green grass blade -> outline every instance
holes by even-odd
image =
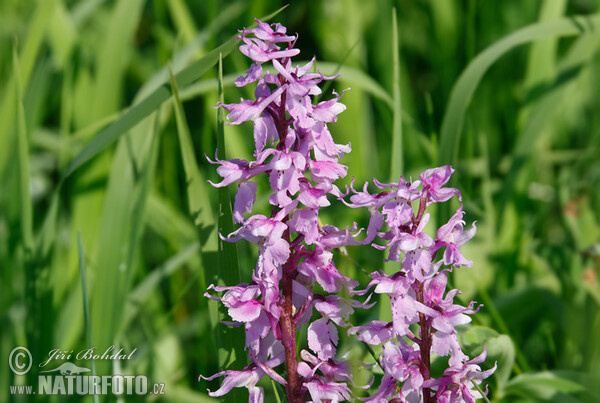
[[[274,393],[277,403],[281,403],[282,402],[277,389],[277,385],[275,383],[273,379],[271,379],[271,383],[273,388]]]
[[[122,135],[135,126],[151,113],[157,110],[162,103],[170,98],[172,94],[170,86],[166,82],[139,103],[130,108],[126,113],[115,122],[95,136],[70,163],[60,178],[62,182],[82,165],[99,154],[117,141]],[[236,47],[235,36],[227,41],[175,75],[178,87],[184,88],[199,78],[206,72],[217,64],[219,55],[227,55]],[[282,8],[263,19],[267,20],[281,11],[286,7]]]
[[[76,26],[83,24],[89,17],[93,16],[97,9],[103,2],[103,0],[83,0],[75,3],[72,9],[72,16],[74,22]]]
[[[25,90],[28,86],[32,71],[36,64],[36,60],[40,51],[46,31],[53,15],[53,11],[57,0],[48,0],[46,1],[38,1],[38,6],[32,19],[27,34],[27,38],[24,44],[21,56],[20,55],[21,65],[20,63],[22,85]]]
[[[247,363],[246,354],[244,350],[245,342],[243,328],[232,328],[216,323],[217,341],[219,353],[219,364],[221,368],[239,369],[245,367]],[[226,285],[238,285],[241,281],[237,251],[237,245],[218,238],[217,271],[218,281]],[[217,218],[217,224],[219,233],[224,235],[233,232],[233,219],[230,201],[229,187],[222,187],[218,189],[219,201],[219,206]],[[217,147],[219,159],[227,159],[224,133],[225,125],[224,108],[217,108]],[[218,66],[218,101],[224,104],[224,96],[222,62],[222,57],[220,54]],[[227,397],[226,401],[236,402],[244,398],[245,394],[238,390]],[[230,320],[226,308],[220,303],[219,308],[219,320]]]
[[[339,73],[344,80],[352,84],[354,89],[354,87],[362,89],[379,100],[383,101],[392,110],[394,103],[393,99],[389,94],[380,84],[371,77],[362,71],[358,69],[351,67],[334,63],[322,61],[317,61],[316,63],[318,68],[323,74],[330,75]],[[299,62],[300,66],[303,62]]]
[[[161,281],[176,273],[180,269],[200,251],[200,242],[194,241],[185,247],[151,272],[145,277],[143,281],[136,285],[134,289],[130,292],[125,309],[124,317],[122,323],[122,331],[126,330],[128,325],[137,314],[145,302],[157,288]]]
[[[129,254],[127,260],[127,267],[133,267],[134,261],[134,254],[137,248],[134,246],[139,243],[144,225],[144,216],[148,197],[155,175],[159,151],[160,137],[161,132],[159,122],[159,113],[155,117],[153,133],[149,153],[146,159],[145,164],[140,173],[141,177],[140,182],[139,191],[136,195],[131,222],[131,233],[129,241]],[[130,277],[128,282],[132,282]],[[131,269],[129,273],[131,277]]]
[[[133,40],[136,26],[140,20],[143,4],[143,0],[118,0],[113,7],[108,24],[105,28],[106,34],[97,54],[95,62],[96,71],[92,102],[92,110],[89,116],[91,121],[95,121],[113,113],[118,109],[122,91],[122,84],[130,49],[130,44]]]
[[[552,79],[555,73],[556,65],[556,54],[558,42],[558,38],[552,38],[550,39],[537,41],[532,44],[529,51],[525,79],[525,84],[528,89]],[[566,0],[545,0],[542,4],[539,20],[541,22],[550,21],[558,18],[562,16],[566,7]]]
[[[208,186],[198,167],[195,157],[193,145],[183,106],[180,98],[176,78],[170,69],[170,74],[172,90],[174,95],[173,100],[179,144],[186,178],[188,205],[189,212],[192,217],[197,228],[201,246],[201,254],[204,271],[201,276],[200,288],[206,288],[206,277],[212,282],[216,283],[214,267],[211,261],[217,251],[217,238],[215,217],[212,210]],[[215,328],[218,321],[218,314],[215,307],[210,305],[211,327],[218,332]],[[205,306],[206,302],[202,296],[201,304]],[[218,337],[215,351],[219,351]],[[227,348],[232,348],[228,343]]]
[[[505,208],[515,191],[515,185],[522,167],[535,153],[537,149],[536,145],[548,131],[544,129],[552,125],[555,121],[552,117],[556,115],[564,101],[565,96],[575,78],[579,77],[581,73],[600,48],[600,37],[596,35],[588,35],[580,38],[573,44],[568,53],[558,65],[557,77],[554,82],[548,84],[537,102],[530,109],[525,123],[512,152],[512,159],[509,171],[504,182],[498,222],[500,222]],[[540,92],[534,89],[532,91]]]
[[[200,48],[206,43],[209,38],[232,21],[241,15],[246,7],[241,3],[234,3],[226,8],[204,29],[200,32],[187,44],[180,50],[175,53],[172,58],[172,70],[177,73],[186,66],[193,58],[197,54],[198,48]],[[144,99],[163,84],[170,81],[169,72],[169,65],[165,65],[155,73],[146,82],[135,97],[134,104]],[[186,91],[180,87],[180,93],[182,100],[186,100],[183,94]],[[189,85],[186,90],[193,86]],[[214,86],[216,90],[216,79]],[[240,75],[239,73],[234,79]]]
[[[364,72],[356,68],[329,62],[321,61],[317,61],[316,64],[319,71],[326,75],[341,74],[340,79],[349,83],[353,89],[361,89],[370,95],[384,103],[392,111],[394,111],[394,98],[374,79]],[[415,119],[405,110],[401,110],[401,119],[407,124],[413,124]],[[298,62],[299,66],[308,62]]]
[[[68,68],[69,58],[75,45],[77,38],[77,33],[72,19],[63,2],[64,1],[59,1],[54,8],[54,13],[49,28],[49,42],[56,60],[56,63],[61,69]]]
[[[178,250],[193,241],[197,239],[197,232],[194,226],[190,221],[187,214],[181,211],[171,204],[163,197],[155,193],[151,193],[148,202],[148,214],[147,225],[151,229],[158,235],[164,238],[174,250]]]
[[[82,239],[80,231],[78,234],[78,243],[79,265],[79,270],[81,281],[83,304],[84,317],[85,321],[86,337],[88,348],[93,348],[90,317],[89,310],[87,290],[86,269],[85,262],[85,258]],[[92,376],[96,376],[96,372],[94,360],[91,360],[91,366]],[[98,395],[94,394],[94,402],[98,403]]]
[[[197,31],[194,21],[189,10],[184,1],[180,0],[167,0],[167,5],[174,21],[185,41],[191,41],[194,37]]]
[[[49,207],[43,222],[42,227],[37,236],[35,245],[36,253],[40,258],[48,255],[51,249],[57,235],[57,222],[60,193],[61,188],[59,185],[53,192],[50,200]]]
[[[22,92],[24,94],[28,88],[29,80],[42,45],[43,38],[50,20],[56,0],[49,0],[47,1],[39,1],[30,23],[20,56],[19,70]],[[2,86],[6,88],[4,96],[0,105],[0,177],[2,176],[10,159],[9,154],[12,149],[14,136],[13,135],[15,129],[14,122],[14,117],[18,112],[18,107],[12,94],[14,93],[16,84],[14,75],[7,83]]]
[[[522,158],[531,153],[536,142],[540,135],[543,134],[543,126],[553,119],[547,119],[553,116],[556,109],[560,107],[566,84],[578,76],[582,68],[586,66],[598,51],[600,47],[600,36],[596,35],[587,35],[578,39],[569,50],[568,54],[562,59],[558,65],[557,78],[552,82],[548,84],[542,98],[532,111],[515,146],[514,154],[518,157]]]
[[[402,114],[401,99],[400,78],[399,39],[396,8],[394,8],[392,14],[392,48],[393,70],[392,68],[393,77],[392,81],[393,85],[393,91],[392,110],[393,114],[391,152],[391,161],[389,175],[389,181],[393,182],[397,182],[404,173],[402,134]],[[397,272],[399,269],[397,262],[392,261],[384,262],[383,261],[384,271],[391,274]],[[387,308],[387,301],[381,306],[380,317],[381,321],[387,319],[389,314]]]
[[[183,102],[193,99],[200,95],[204,95],[208,93],[216,91],[218,87],[218,82],[217,78],[211,78],[209,79],[201,80],[189,86],[185,89],[180,92],[180,97]],[[235,87],[234,83],[236,78],[243,74],[242,72],[235,74],[229,74],[223,77],[223,84],[225,88]]]
[[[238,284],[240,280],[236,245],[216,238],[214,216],[210,208],[210,203],[207,186],[197,166],[193,150],[193,146],[180,97],[176,79],[171,70],[171,82],[174,99],[174,105],[178,136],[186,177],[189,208],[197,226],[204,226],[200,231],[204,252],[209,252],[217,250],[217,273],[206,273],[208,277],[225,284]],[[240,329],[227,329],[222,325],[218,325],[217,315],[214,311],[211,316],[217,335],[217,348],[220,357],[219,363],[222,368],[231,366],[238,368],[245,366],[244,339]],[[227,234],[233,231],[233,223],[228,188],[220,188],[219,193],[219,205],[218,224],[219,232]],[[217,141],[219,152],[219,158],[225,158],[224,131],[224,119],[221,107],[218,111]],[[222,71],[219,67],[219,100],[223,101]],[[233,402],[243,397],[240,391],[233,391],[231,398]],[[203,259],[206,270],[210,270],[207,255],[203,254]],[[226,312],[221,312],[221,317]],[[216,274],[218,280],[214,278]]]
[[[392,44],[393,66],[393,120],[392,139],[391,162],[391,167],[389,181],[398,181],[404,170],[402,124],[402,106],[401,99],[400,76],[399,36],[396,9],[393,7],[392,21],[393,19],[393,28],[392,33],[393,37]]]
[[[83,64],[81,69],[77,69],[74,91],[74,127],[81,127],[114,113],[120,109],[127,72],[136,42],[136,28],[141,21],[144,0],[117,0],[100,8],[105,18],[95,19],[100,24],[98,28],[105,33],[97,38],[96,51],[92,53],[90,63]],[[111,170],[115,170],[114,148],[110,153],[105,153],[86,167],[69,185],[79,189],[91,188],[91,191],[79,193],[72,201],[71,220],[73,227],[81,231],[93,256],[107,250],[101,246],[100,240],[104,219],[103,205],[109,198],[107,187],[94,187],[93,184],[113,177]],[[133,228],[129,227],[114,239],[121,238],[124,255],[129,251],[128,238],[132,233]],[[129,257],[123,256],[120,263],[127,268]],[[70,262],[76,262],[76,254],[71,252]],[[64,162],[68,163],[71,158],[70,154]],[[73,233],[71,242],[77,242]],[[80,81],[82,77],[88,77],[86,81]],[[95,264],[91,269],[93,274],[96,268]],[[120,164],[125,165],[123,157]],[[123,287],[127,279],[123,279]],[[99,373],[102,367],[98,365]],[[128,223],[132,217],[128,216]],[[94,309],[94,300],[91,307]]]
[[[17,131],[18,137],[17,141],[18,153],[19,199],[20,197],[21,225],[21,231],[23,246],[26,251],[30,252],[33,245],[33,212],[30,192],[29,149],[25,113],[23,101],[22,83],[20,73],[20,66],[15,44],[13,48],[13,70],[15,75],[16,93],[16,98],[18,114],[17,119]]]
[[[359,44],[361,40],[357,40],[354,44],[348,51],[342,60],[338,64],[334,72],[327,75],[334,76],[339,74],[341,68],[348,59],[352,54],[354,50]],[[324,95],[330,93],[329,89],[333,86],[334,80],[330,80],[325,82],[321,89],[321,93],[315,96],[313,103],[318,104],[321,100]],[[313,70],[317,67],[313,65]]]
[[[92,330],[96,347],[101,350],[119,342],[121,326],[126,299],[132,284],[134,267],[134,259],[144,222],[144,212],[158,154],[158,138],[160,131],[158,127],[158,116],[147,119],[119,142],[111,168],[105,200],[102,211],[98,241],[98,252],[91,303]],[[101,362],[98,366],[98,373],[103,375],[109,371],[109,363]]]
[[[220,241],[216,232],[216,223],[211,207],[206,183],[197,166],[190,134],[175,77],[171,70],[171,83],[174,96],[174,105],[179,142],[179,146],[182,156],[186,179],[189,209],[195,223],[199,227],[199,234],[202,246],[202,259],[205,273],[205,277],[209,278],[211,282],[217,283],[220,277],[219,262],[223,253],[218,246]],[[220,319],[224,319],[223,314],[219,313],[222,307],[217,307],[213,304],[209,304],[209,310],[212,328],[215,333],[215,346],[219,356],[219,368],[226,368],[232,363],[226,359],[233,357],[238,360],[243,351],[244,341],[238,339],[234,341],[232,333],[218,323]],[[232,402],[243,398],[239,390],[234,390],[224,400]],[[216,252],[217,270],[210,262]],[[201,304],[206,304],[205,299],[202,295]]]
[[[4,175],[10,162],[9,156],[14,144],[15,137],[14,134],[14,118],[18,108],[13,95],[16,92],[14,75],[11,80],[5,85],[6,91],[0,107],[0,180]]]
[[[121,116],[121,112],[117,112],[113,114],[88,125],[85,127],[80,129],[69,137],[69,141],[74,143],[78,142],[89,141],[95,133],[104,128],[108,125],[114,122]]]
[[[271,20],[274,17],[279,14],[283,11],[288,7],[288,3],[277,10],[258,19],[261,21],[266,22],[267,22]],[[255,24],[254,24],[250,27],[254,27],[257,25]]]
[[[72,90],[73,86],[73,69],[71,65],[67,65],[64,70],[64,75],[63,84],[61,90],[60,123],[59,138],[59,149],[57,153],[58,166],[60,170],[64,169],[68,161],[73,155],[70,154],[68,133],[70,133],[71,129],[73,106]]]
[[[237,254],[237,247],[235,243],[225,242],[219,239],[219,255],[222,260],[219,266],[220,276],[225,283],[231,285],[241,282]],[[219,233],[226,234],[233,232],[233,219],[230,200],[229,187],[221,187],[219,190],[219,204],[218,227]],[[223,108],[218,108],[217,113],[217,144],[218,156],[221,160],[227,158],[224,133],[225,123],[224,112]],[[221,58],[219,62],[218,83],[219,82],[218,92],[218,98],[220,103],[224,103],[222,60]]]
[[[170,98],[172,94],[170,87],[164,84],[138,104],[129,109],[124,115],[115,122],[95,136],[71,162],[62,176],[62,181],[69,176],[78,168],[85,163],[99,154],[111,145],[125,133],[136,125],[150,114],[158,109],[162,103]],[[231,39],[182,71],[176,75],[178,86],[182,87],[186,86],[198,78],[215,65],[218,59],[219,51],[227,54],[233,50],[235,43],[235,37]]]
[[[466,112],[475,91],[483,76],[491,66],[504,54],[517,46],[538,40],[557,37],[575,36],[600,30],[600,13],[588,16],[577,16],[529,25],[507,36],[491,45],[477,56],[465,69],[454,86],[443,118],[440,136],[440,146],[439,163],[443,164],[455,161],[459,146]]]
[[[174,95],[173,104],[175,115],[180,148],[186,179],[189,211],[193,218],[195,225],[204,227],[201,231],[207,233],[202,236],[204,244],[208,236],[213,230],[215,226],[215,221],[211,206],[210,198],[208,197],[209,189],[204,178],[199,169],[195,157],[193,144],[180,97],[176,79],[172,71],[170,70],[171,87]]]

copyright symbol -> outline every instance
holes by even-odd
[[[12,350],[9,356],[9,365],[11,370],[17,375],[25,375],[31,369],[32,363],[32,357],[30,352],[26,347],[18,346]]]

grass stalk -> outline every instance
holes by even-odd
[[[404,172],[403,138],[402,131],[402,102],[400,82],[400,72],[399,37],[397,17],[397,13],[395,8],[393,8],[392,17],[393,24],[392,37],[393,73],[393,117],[392,140],[392,149],[391,162],[390,181],[398,181],[400,177]]]

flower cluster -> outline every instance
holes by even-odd
[[[365,343],[383,346],[379,363],[385,372],[378,393],[366,400],[399,399],[403,401],[463,401],[472,402],[481,396],[474,385],[490,375],[494,369],[482,372],[477,364],[485,360],[485,352],[471,361],[461,350],[454,327],[471,322],[469,315],[478,311],[473,301],[466,307],[454,303],[453,298],[461,292],[455,289],[446,292],[448,270],[462,266],[472,267],[472,263],[463,256],[459,248],[472,238],[476,231],[475,223],[465,232],[462,205],[449,220],[436,231],[435,239],[424,232],[431,216],[426,211],[431,204],[448,200],[460,192],[456,189],[444,187],[454,170],[448,165],[424,171],[416,182],[408,182],[402,177],[399,183],[387,184],[375,183],[380,192],[371,195],[365,186],[361,192],[354,191],[347,205],[353,207],[368,207],[372,215],[387,226],[387,230],[378,233],[379,238],[388,242],[384,245],[372,244],[376,248],[389,251],[385,260],[399,262],[399,271],[389,276],[382,271],[374,272],[368,288],[375,287],[374,293],[387,295],[390,299],[392,322],[375,321],[365,326],[352,327],[349,331]],[[430,375],[431,352],[441,357],[449,356],[449,367],[439,379],[433,379]]]
[[[327,127],[345,108],[335,91],[332,99],[314,104],[313,97],[322,93],[317,84],[334,78],[311,72],[314,60],[301,67],[292,65],[291,58],[299,54],[295,41],[281,24],[267,24],[257,20],[257,28],[240,31],[240,51],[254,61],[244,76],[235,81],[238,87],[256,83],[255,99],[218,105],[229,112],[230,125],[252,121],[255,149],[252,161],[211,159],[222,179],[215,188],[238,183],[232,216],[241,227],[221,239],[230,243],[243,239],[258,246],[258,260],[250,283],[231,286],[209,286],[220,297],[207,293],[207,297],[220,301],[227,307],[232,326],[245,326],[245,345],[251,364],[244,369],[219,372],[208,379],[225,376],[220,389],[208,393],[214,397],[222,396],[235,387],[247,387],[251,402],[262,402],[265,394],[257,382],[265,375],[285,386],[289,402],[302,402],[309,396],[314,402],[352,400],[352,375],[345,357],[336,357],[340,328],[346,328],[365,343],[382,346],[380,362],[384,375],[377,393],[365,400],[380,401],[471,401],[482,396],[472,388],[495,370],[483,371],[478,366],[485,358],[485,352],[471,361],[461,350],[454,327],[470,322],[468,315],[477,312],[472,301],[466,308],[453,302],[458,290],[446,291],[447,273],[455,267],[472,265],[459,250],[476,233],[475,225],[465,232],[462,207],[437,232],[434,239],[424,231],[429,221],[428,206],[460,195],[458,190],[444,187],[453,171],[449,166],[427,170],[414,182],[383,183],[373,180],[381,192],[370,194],[366,183],[362,191],[343,194],[334,182],[347,175],[347,167],[338,162],[351,145],[335,144]],[[356,291],[358,283],[337,270],[332,251],[347,245],[369,245],[377,236],[386,241],[385,245],[372,244],[377,248],[388,251],[387,260],[400,262],[400,270],[391,276],[379,271],[371,274],[372,280],[366,290]],[[356,222],[343,229],[320,223],[319,210],[330,205],[329,195],[351,207],[367,207],[371,214],[365,237],[360,237]],[[351,327],[348,317],[357,309],[373,306],[353,298],[367,293],[373,287],[376,294],[386,294],[392,302],[392,322],[375,321],[365,326]],[[270,185],[269,215],[252,214],[258,188],[254,178],[264,176]],[[431,353],[449,357],[449,366],[440,378],[431,378]],[[306,324],[308,349],[297,354],[299,328]]]
[[[250,283],[227,287],[210,286],[214,291],[226,293],[221,297],[207,296],[222,302],[235,322],[244,324],[247,350],[252,363],[242,371],[224,371],[214,376],[226,376],[220,388],[210,396],[222,396],[235,387],[248,387],[251,401],[262,401],[263,391],[255,384],[265,374],[286,387],[289,401],[302,401],[306,391],[314,401],[328,400],[337,401],[350,399],[350,375],[344,360],[335,358],[339,327],[349,327],[348,316],[357,308],[365,308],[365,304],[334,294],[343,291],[351,297],[358,283],[339,272],[333,261],[333,250],[350,244],[369,244],[374,238],[376,230],[368,229],[366,239],[358,240],[355,233],[356,224],[344,229],[319,223],[319,208],[330,205],[327,195],[342,196],[334,182],[347,174],[347,167],[339,163],[339,159],[350,150],[350,145],[335,144],[327,127],[345,108],[335,93],[332,99],[314,105],[311,97],[321,94],[318,83],[334,78],[311,72],[314,60],[301,67],[292,67],[291,58],[300,52],[294,48],[295,37],[286,34],[286,29],[280,24],[271,25],[258,21],[258,28],[241,31],[240,51],[254,61],[244,76],[235,80],[238,87],[256,82],[255,100],[242,100],[238,103],[219,105],[229,111],[228,118],[234,125],[253,120],[255,149],[254,160],[223,160],[209,161],[220,166],[216,169],[223,181],[212,185],[219,187],[238,182],[233,211],[234,220],[242,225],[222,240],[229,241],[244,239],[257,245],[259,250],[258,261]],[[256,197],[257,184],[251,180],[262,173],[268,177],[272,192],[268,200],[272,207],[270,216],[251,214]],[[296,336],[301,325],[310,321],[314,309],[320,317],[309,324],[307,332],[309,351],[302,351],[298,362]],[[286,362],[287,380],[273,369]],[[314,291],[317,283],[323,292]]]

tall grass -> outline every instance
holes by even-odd
[[[98,374],[118,372],[148,375],[151,381],[165,383],[166,401],[209,401],[206,390],[218,388],[218,382],[197,382],[198,376],[245,365],[240,328],[229,333],[217,322],[225,317],[203,296],[207,284],[249,280],[256,253],[246,245],[222,245],[216,233],[231,231],[230,195],[205,183],[217,175],[203,155],[245,159],[251,152],[251,126],[225,126],[214,105],[251,96],[250,89],[233,87],[233,79],[249,66],[234,42],[235,31],[281,8],[277,1],[232,2],[164,0],[71,1],[67,0],[7,0],[0,3],[0,269],[0,357],[8,357],[14,346],[27,346],[38,364],[52,349],[83,350],[91,343],[100,351],[111,345],[137,351],[130,362],[95,362]],[[449,281],[463,291],[462,300],[476,299],[485,305],[460,336],[467,352],[489,349],[488,367],[497,361],[498,371],[489,381],[491,401],[600,401],[600,117],[599,79],[600,16],[597,3],[557,1],[505,2],[458,1],[295,2],[272,18],[299,34],[298,45],[305,60],[317,55],[317,67],[325,74],[342,73],[335,90],[352,89],[342,98],[348,109],[331,128],[339,143],[352,142],[353,152],[343,159],[358,183],[371,177],[410,176],[436,164],[451,163],[458,170],[454,185],[462,190],[467,221],[477,220],[478,234],[465,252],[475,268],[456,273]],[[377,270],[383,263],[379,251],[351,248],[337,260],[341,270],[366,284],[364,269]],[[8,394],[10,385],[37,383],[36,367],[25,377],[15,376],[5,364],[0,365],[0,401],[28,401]],[[359,212],[332,208],[327,212],[330,223],[366,222]],[[365,348],[343,338],[343,349],[351,350],[357,359],[370,360]],[[266,209],[266,188],[259,187],[257,209]],[[356,318],[356,322],[378,319],[377,309]],[[264,383],[268,402],[276,399],[272,385]],[[446,221],[449,211],[438,211],[436,220]]]

